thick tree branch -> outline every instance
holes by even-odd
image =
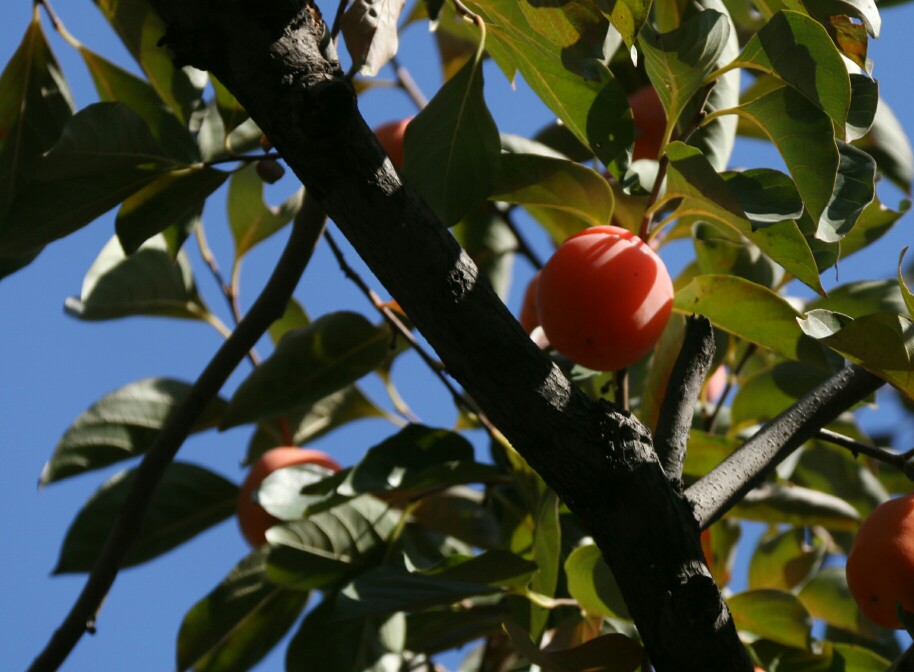
[[[687,318],[683,344],[671,373],[660,411],[654,442],[663,469],[673,484],[680,484],[684,461],[696,402],[711,365],[715,350],[713,331],[710,321],[706,317],[693,315]]]
[[[856,365],[849,365],[816,387],[786,411],[769,422],[757,433],[713,470],[687,489],[686,496],[693,505],[696,518],[703,529],[718,519],[752,489],[765,474],[806,441],[815,436],[818,430],[856,403],[860,401],[883,385],[884,381]]]
[[[669,484],[653,450],[647,431],[635,418],[591,399],[576,389],[529,338],[434,213],[398,175],[357,110],[354,92],[340,69],[317,7],[289,0],[264,3],[257,0],[151,0],[168,25],[167,42],[181,63],[211,70],[241,102],[368,265],[436,351],[453,376],[525,458],[587,526],[613,570],[656,669],[662,672],[748,671],[752,668],[725,604],[704,565],[695,521],[686,500]]]
[[[302,210],[296,218],[286,247],[269,280],[246,316],[219,349],[191,388],[187,398],[172,411],[158,436],[138,467],[136,478],[114,525],[81,593],[64,621],[29,668],[30,672],[48,672],[60,666],[85,632],[93,626],[97,612],[115,579],[123,560],[142,529],[146,514],[160,480],[204,409],[218,393],[225,381],[271,324],[281,317],[323,231],[326,217],[313,200],[306,197]]]

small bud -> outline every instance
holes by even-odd
[[[273,184],[280,180],[285,175],[285,169],[278,163],[274,160],[270,159],[263,159],[256,162],[256,171],[264,183]]]

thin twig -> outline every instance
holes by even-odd
[[[416,83],[406,67],[402,65],[397,56],[393,56],[389,62],[394,70],[398,87],[402,89],[411,99],[420,111],[426,107],[428,100]]]
[[[253,155],[249,154],[232,154],[231,156],[212,159],[199,164],[208,167],[221,164],[241,162],[244,163],[251,163],[264,160],[277,160],[282,159],[281,154],[274,152],[268,152],[266,153]]]
[[[324,236],[344,275],[356,285],[396,332],[406,340],[436,377],[441,381],[457,405],[475,415],[486,430],[494,437],[501,434],[478,406],[468,397],[457,389],[446,373],[442,365],[431,356],[416,339],[410,328],[405,325],[395,310],[381,299],[368,285],[362,277],[348,264],[342,251],[329,231]]]
[[[59,18],[49,1],[49,0],[35,0],[36,17],[38,4],[43,6],[55,30],[74,48],[79,49],[82,47],[82,43],[70,33]]]
[[[816,433],[815,438],[850,450],[856,457],[860,454],[895,467],[904,471],[908,463],[914,455],[914,449],[901,453],[863,443],[845,435],[823,428]]]
[[[626,411],[629,410],[629,373],[627,368],[623,368],[614,372],[613,375],[615,402],[618,407]]]
[[[339,0],[339,4],[335,13],[334,18],[330,32],[330,38],[334,41],[334,45],[336,46],[341,26],[342,17],[348,4],[348,0]]]
[[[516,241],[517,249],[530,263],[536,270],[541,270],[545,264],[543,262],[533,250],[520,232],[515,222],[511,216],[510,210],[504,210],[496,205],[491,203],[492,209],[496,212],[498,216],[511,232]]]
[[[93,626],[101,605],[112,585],[124,560],[139,535],[158,485],[177,452],[201,414],[246,354],[272,323],[281,316],[324,228],[326,217],[316,203],[307,197],[305,204],[297,217],[285,249],[270,278],[249,312],[229,338],[223,343],[194,384],[186,399],[173,410],[152,446],[145,455],[135,473],[135,478],[102,550],[95,562],[83,589],[67,616],[29,668],[29,672],[51,672],[59,668],[85,632]]]

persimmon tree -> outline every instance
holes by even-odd
[[[875,192],[878,177],[909,190],[912,170],[906,136],[879,95],[866,49],[881,27],[875,4],[856,0],[809,3],[477,0],[359,1],[326,7],[289,0],[97,0],[146,77],[138,77],[77,41],[49,8],[52,24],[80,51],[101,101],[74,111],[65,80],[47,43],[39,10],[0,79],[0,263],[4,276],[23,271],[44,248],[118,207],[114,236],[88,271],[81,295],[67,302],[68,314],[87,321],[148,314],[213,322],[227,338],[196,381],[136,380],[92,403],[66,432],[41,475],[45,485],[132,458],[140,462],[106,482],[76,517],[62,547],[58,572],[88,572],[86,588],[33,664],[33,670],[57,669],[94,620],[120,568],[151,560],[233,514],[237,485],[174,457],[189,433],[249,425],[248,462],[275,446],[312,444],[342,424],[380,412],[358,381],[374,371],[386,378],[400,354],[414,348],[453,397],[462,421],[452,430],[400,422],[358,462],[328,477],[301,466],[276,471],[258,488],[259,503],[282,523],[191,609],[178,629],[177,668],[214,671],[250,669],[290,630],[286,668],[342,671],[432,669],[438,653],[477,641],[462,670],[881,670],[902,655],[892,634],[859,615],[839,565],[863,516],[891,494],[908,490],[909,454],[870,441],[852,414],[877,393],[914,397],[914,298],[903,281],[901,250],[892,250],[873,282],[826,286],[822,278],[890,230],[908,206],[885,207]],[[625,371],[593,372],[532,341],[503,304],[510,254],[539,263],[526,238],[540,228],[557,244],[588,226],[613,222],[659,250],[672,241],[690,239],[695,258],[675,280],[674,315],[651,353]],[[399,84],[421,107],[407,128],[402,169],[394,168],[359,113],[359,96],[397,54],[397,30],[413,22],[435,28],[445,78],[426,105],[408,77],[408,64],[394,62]],[[291,295],[312,251],[325,240],[366,297],[366,314],[339,311],[311,319]],[[489,57],[507,79],[523,78],[556,120],[531,139],[503,134],[486,105],[482,63]],[[238,306],[238,269],[245,252],[291,223],[289,240],[260,296],[244,315]],[[235,255],[230,277],[219,276],[198,223],[203,204],[226,182]],[[646,86],[655,88],[666,119],[655,158],[630,160],[636,131],[628,101]],[[221,325],[198,294],[184,245],[199,245],[234,311],[235,327]],[[726,592],[744,520],[770,523],[750,562],[748,591]],[[772,142],[783,164],[732,170],[728,160],[738,133]],[[280,176],[284,162],[305,185],[276,209],[262,205],[261,184]],[[384,302],[338,251],[334,227],[347,238],[395,302]],[[734,390],[713,403],[699,402],[703,382],[721,364]],[[229,399],[218,396],[227,377],[246,356],[256,365]],[[477,458],[461,431],[486,430],[492,459]],[[262,363],[250,350],[267,329],[277,346]],[[580,292],[625,292],[627,287],[580,287]]]

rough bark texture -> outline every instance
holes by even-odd
[[[475,266],[416,193],[402,183],[357,110],[355,97],[328,48],[318,9],[289,0],[199,0],[151,0],[168,25],[167,42],[181,62],[212,71],[242,103],[309,190],[438,353],[447,368],[527,460],[588,527],[615,574],[657,671],[752,670],[723,599],[703,564],[697,524],[685,498],[666,481],[646,429],[636,419],[591,400],[577,390],[526,335],[489,286],[479,280]]]

